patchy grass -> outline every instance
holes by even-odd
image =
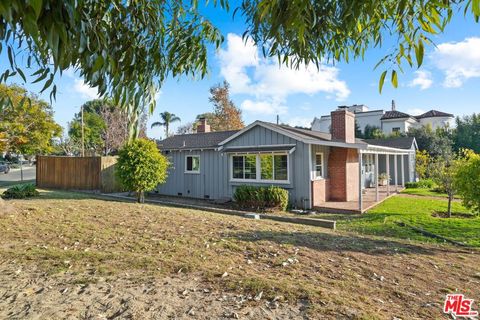
[[[64,192],[42,192],[41,196],[34,199],[9,201],[17,208],[18,214],[0,215],[0,261],[36,266],[53,277],[68,276],[68,283],[95,282],[98,277],[123,278],[170,277],[180,275],[200,279],[218,290],[222,290],[254,295],[263,293],[263,299],[293,302],[304,301],[311,316],[321,314],[326,318],[377,319],[403,315],[418,318],[440,318],[442,314],[441,306],[446,292],[459,288],[469,297],[479,296],[480,255],[475,251],[443,245],[394,240],[389,237],[412,238],[416,236],[393,226],[392,221],[401,217],[405,222],[420,223],[430,221],[425,212],[438,208],[444,204],[421,202],[422,213],[412,213],[412,202],[399,198],[393,198],[365,216],[339,222],[340,231],[336,232],[319,228],[261,220],[260,221],[200,211],[95,199],[83,194]],[[479,234],[478,220],[464,219],[475,226],[464,230],[465,235]],[[438,218],[452,228],[459,221]],[[455,204],[455,210],[460,210],[459,204]]]
[[[411,239],[426,242],[441,242],[442,240],[433,239],[422,235],[408,227],[401,227],[396,222],[403,222],[444,237],[476,247],[480,247],[480,216],[475,215],[470,212],[457,201],[452,203],[453,218],[444,218],[440,217],[447,211],[447,200],[431,198],[396,196],[388,199],[368,212],[362,215],[319,215],[318,217],[337,220],[337,227],[341,230],[349,231],[369,235],[374,235],[392,238],[403,239]]]

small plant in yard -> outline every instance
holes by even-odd
[[[266,187],[259,187],[243,185],[236,188],[234,195],[234,200],[242,207],[252,209],[262,209],[260,210],[278,208],[284,211],[287,207],[288,203],[288,191],[279,187],[272,186]]]
[[[143,139],[137,139],[125,145],[119,152],[116,172],[118,177],[127,190],[136,191],[138,203],[144,203],[144,192],[153,190],[157,185],[165,182],[167,177],[167,170],[169,166],[168,159],[158,151],[157,147],[154,141]]]
[[[475,213],[480,214],[480,155],[476,154],[472,151],[468,150],[463,152],[466,159],[465,163],[459,168],[456,174],[456,181],[458,192],[462,197],[464,206],[470,209],[472,209]]]
[[[448,197],[448,203],[447,214],[450,219],[451,215],[451,203],[457,191],[457,171],[465,164],[466,158],[461,155],[446,155],[443,157],[437,157],[430,165],[430,170],[433,181],[437,184],[438,188],[446,193]]]
[[[39,194],[34,184],[20,184],[22,185],[17,185],[13,186],[8,189],[2,194],[2,198],[5,199],[23,199],[31,197],[38,196]]]

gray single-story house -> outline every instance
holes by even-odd
[[[157,192],[166,195],[220,200],[232,198],[237,186],[246,184],[259,186],[272,185],[282,187],[289,191],[290,204],[294,207],[306,209],[328,207],[328,203],[353,203],[362,213],[365,194],[367,190],[375,190],[376,194],[375,201],[379,201],[378,177],[382,173],[389,173],[390,179],[389,186],[402,187],[406,182],[415,180],[415,154],[417,146],[414,138],[405,137],[382,140],[364,140],[355,138],[355,115],[348,110],[332,111],[332,121],[331,134],[260,121],[256,121],[241,130],[233,131],[211,132],[205,119],[202,119],[195,134],[174,135],[157,143],[160,151],[169,158],[172,164],[166,183],[158,186]]]

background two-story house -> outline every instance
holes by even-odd
[[[438,128],[448,128],[452,123],[455,115],[435,110],[431,110],[420,115],[415,116],[396,110],[394,101],[392,101],[392,108],[388,111],[381,109],[371,110],[365,105],[340,106],[336,110],[346,110],[355,114],[356,121],[361,131],[364,132],[366,126],[375,127],[380,128],[384,134],[389,135],[393,133],[406,133],[411,127],[416,128],[422,126],[430,126],[434,131]],[[330,132],[331,128],[331,115],[324,115],[319,118],[315,117],[312,123],[312,130],[322,132]]]

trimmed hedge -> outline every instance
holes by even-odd
[[[432,179],[424,179],[417,182],[409,182],[405,183],[405,187],[408,189],[413,188],[430,189],[436,186]]]
[[[288,191],[279,187],[272,186],[266,187],[259,187],[253,186],[243,185],[236,188],[234,195],[234,199],[238,205],[244,208],[251,209],[259,210],[272,209],[277,209],[286,210],[288,203]]]
[[[34,184],[22,184],[20,185],[15,185],[6,190],[2,195],[3,200],[4,199],[22,199],[36,196],[40,195],[36,188]]]

